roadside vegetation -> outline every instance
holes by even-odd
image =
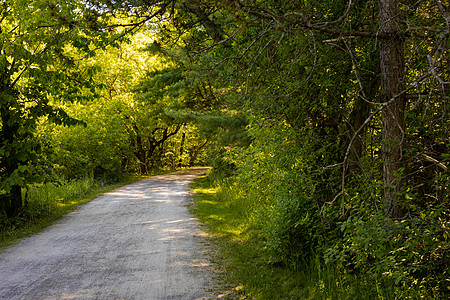
[[[71,205],[72,197],[62,201],[59,192],[33,201],[34,187],[47,190],[70,188],[90,191],[94,186],[119,182],[130,175],[145,176],[155,170],[210,165],[209,188],[216,189],[215,204],[203,209],[221,209],[204,220],[229,242],[231,269],[248,270],[253,283],[242,284],[246,293],[256,297],[270,297],[273,278],[284,278],[288,297],[359,297],[398,298],[449,298],[450,290],[450,93],[450,13],[447,0],[371,0],[367,1],[241,0],[166,0],[92,1],[18,0],[0,2],[0,224],[6,228],[20,228],[23,219],[35,220]],[[238,265],[247,266],[250,260],[256,269],[239,269]],[[231,259],[239,248],[243,259]],[[312,280],[297,280],[308,273]]]
[[[314,251],[310,255],[293,260],[286,260],[281,257],[274,257],[273,252],[268,246],[268,241],[262,237],[268,234],[265,227],[270,220],[261,220],[256,215],[265,208],[256,206],[252,199],[248,198],[242,188],[231,183],[230,179],[216,180],[211,173],[197,179],[191,186],[194,200],[190,207],[191,211],[198,217],[204,226],[204,230],[212,236],[210,248],[210,259],[217,270],[216,278],[220,285],[218,294],[225,299],[368,299],[445,299],[444,294],[437,291],[433,292],[417,285],[400,285],[392,278],[379,276],[375,276],[353,269],[344,268],[342,264],[325,261],[319,250]]]

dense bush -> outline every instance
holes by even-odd
[[[378,178],[378,157],[368,157],[360,163],[365,172],[358,173],[348,169],[345,184],[345,197],[341,198],[342,168],[329,167],[321,161],[327,160],[331,165],[335,156],[326,158],[326,153],[306,142],[315,137],[311,135],[298,136],[296,130],[287,125],[279,125],[265,121],[263,126],[255,122],[248,127],[249,135],[254,138],[250,146],[223,152],[216,169],[212,171],[211,178],[215,179],[230,202],[240,203],[244,208],[247,227],[253,239],[267,255],[267,262],[293,267],[308,264],[318,257],[322,264],[338,268],[356,276],[367,276],[374,285],[375,294],[377,288],[392,289],[392,294],[402,298],[423,296],[439,298],[448,291],[449,241],[449,208],[448,197],[444,195],[442,202],[436,202],[432,198],[420,199],[414,192],[406,192],[404,199],[410,210],[407,218],[396,220],[387,220],[383,197],[383,184]],[[435,180],[440,189],[448,190],[448,178],[437,168]]]

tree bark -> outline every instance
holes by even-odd
[[[382,113],[382,131],[383,143],[382,147],[383,163],[383,171],[384,193],[387,217],[396,218],[400,218],[404,216],[404,210],[401,205],[402,196],[400,194],[403,181],[398,172],[404,167],[404,161],[402,155],[402,148],[405,125],[404,117],[405,103],[405,99],[404,95],[399,95],[405,90],[404,51],[404,40],[401,31],[402,14],[399,8],[399,2],[396,0],[380,0],[380,27],[379,32],[384,36],[379,40],[380,50],[381,92],[381,99],[383,103],[390,102],[384,109]]]
[[[10,69],[6,68],[3,68],[0,77],[0,91],[1,95],[0,104],[0,149],[4,146],[13,145],[19,140],[20,142],[20,136],[17,134],[21,124],[19,122],[20,119],[18,115],[14,115],[14,111],[20,111],[16,98],[16,96],[8,75]],[[16,217],[23,208],[23,201],[21,191],[22,186],[15,184],[17,185],[12,185],[10,190],[1,200],[7,202],[3,204],[6,212],[9,217]],[[0,162],[0,171],[4,172],[3,176],[8,177],[14,173],[19,166],[19,161],[16,156],[17,152],[17,147],[9,147],[10,152],[8,157],[3,158]]]
[[[181,142],[180,149],[179,159],[178,166],[179,168],[182,167],[183,157],[184,151],[184,147],[186,135],[186,125],[184,125]]]
[[[155,136],[156,132],[156,131],[161,129],[163,128],[158,128],[153,131],[151,136],[148,137],[149,146],[146,155],[147,153],[147,158],[149,161],[151,157],[152,158],[155,151],[158,147],[161,149],[166,141],[172,136],[178,133],[178,132],[182,126],[182,124],[177,124],[173,132],[169,132],[169,130],[170,126],[164,129],[162,135],[162,136],[158,141]]]
[[[195,148],[192,149],[190,153],[190,155],[189,166],[193,166],[194,163],[198,155],[203,148],[208,144],[209,140],[206,140],[206,142],[202,144],[194,151]]]
[[[139,128],[138,128],[137,124],[133,123],[133,127],[136,135],[136,139],[133,142],[135,150],[135,155],[138,159],[139,163],[139,169],[141,174],[148,174],[148,159],[147,152],[145,151],[142,139]]]
[[[19,214],[23,207],[23,202],[21,190],[22,190],[20,186],[16,185],[14,185],[11,189],[11,203],[10,210],[8,215],[11,217],[16,216]]]
[[[206,30],[209,36],[213,39],[215,43],[219,43],[224,39],[222,30],[219,25],[215,24],[209,17],[209,14],[205,10],[202,3],[198,1],[187,1],[183,3],[184,7],[190,12],[195,15]]]
[[[360,159],[364,156],[365,148],[366,150],[365,141],[367,133],[367,126],[365,126],[358,135],[353,142],[351,146],[348,161],[349,171],[358,173],[360,171],[361,167]],[[370,114],[370,104],[365,100],[360,97],[356,99],[356,103],[355,107],[350,116],[351,124],[353,130],[358,130],[362,126],[364,126],[364,123]],[[363,85],[367,87],[365,96],[366,96],[368,100],[373,101],[376,97],[377,92],[379,91],[380,85],[380,81],[378,77],[375,77],[370,74],[366,74],[362,79]]]

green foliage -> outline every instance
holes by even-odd
[[[86,110],[83,117],[87,125],[86,127],[81,126],[71,127],[55,127],[51,136],[53,143],[53,152],[51,158],[53,163],[53,167],[59,176],[63,176],[67,178],[82,178],[87,174],[91,174],[98,178],[102,178],[108,182],[114,182],[121,179],[127,172],[123,159],[128,156],[132,156],[132,151],[128,145],[127,136],[123,134],[120,124],[120,118],[114,115],[92,114],[94,106]],[[84,109],[78,106],[78,113],[80,116]]]
[[[413,299],[420,298],[423,290],[419,288],[412,288],[400,294],[394,282],[373,276],[368,276],[364,273],[348,272],[346,267],[335,262],[325,263],[316,253],[312,253],[309,258],[304,258],[296,262],[277,259],[267,251],[267,241],[261,243],[258,235],[263,229],[255,228],[253,216],[258,206],[254,204],[254,199],[247,197],[247,189],[242,183],[238,184],[233,180],[213,180],[211,171],[207,177],[199,178],[193,185],[195,201],[191,208],[194,212],[206,226],[208,233],[215,237],[212,247],[211,259],[215,264],[220,277],[228,283],[218,293],[225,295],[233,299],[392,299],[400,295],[405,298],[409,297]],[[439,298],[439,294],[435,293],[426,295],[430,298]],[[280,222],[279,217],[272,226],[282,227],[274,224]],[[264,224],[270,224],[271,220],[266,220]],[[280,251],[281,256],[287,256],[284,252]]]
[[[74,1],[61,3],[57,10],[54,4],[43,1],[37,1],[31,5],[25,1],[14,1],[7,4],[3,0],[0,21],[0,91],[0,190],[4,190],[9,196],[3,197],[2,206],[9,216],[17,214],[23,206],[20,189],[30,183],[41,181],[41,176],[34,171],[42,152],[42,147],[35,133],[39,120],[46,116],[49,121],[58,124],[71,125],[81,123],[67,115],[64,110],[51,101],[73,101],[81,98],[81,90],[91,86],[90,77],[80,81],[76,72],[77,66],[70,58],[73,42],[90,45],[89,39],[81,33],[81,27],[74,28],[73,22],[77,22],[78,3]]]
[[[437,189],[435,193],[444,201],[432,201],[418,198],[411,190],[404,197],[406,206],[411,208],[409,218],[387,223],[382,197],[384,188],[381,181],[377,179],[377,157],[360,162],[365,172],[359,175],[353,173],[351,179],[347,179],[344,201],[339,195],[341,170],[324,167],[322,161],[333,163],[333,158],[309,141],[317,137],[316,133],[299,137],[291,126],[278,124],[270,121],[263,121],[260,127],[256,121],[247,129],[254,142],[244,150],[236,149],[223,157],[235,165],[233,177],[220,183],[219,191],[224,190],[227,198],[243,204],[247,209],[243,217],[251,233],[252,243],[260,245],[265,262],[285,266],[300,266],[307,264],[317,256],[325,258],[326,267],[338,266],[340,271],[352,277],[367,276],[371,290],[377,296],[377,288],[383,289],[382,295],[416,298],[419,294],[437,298],[446,293],[448,270],[448,233],[446,229],[448,217],[448,196],[440,194],[442,189],[447,191],[448,179],[435,165]],[[227,169],[212,170],[212,178],[221,178],[217,174]],[[350,280],[349,290],[357,289],[356,284]]]
[[[332,184],[329,180],[325,183],[319,171],[314,168],[325,156],[316,157],[308,144],[302,144],[291,126],[272,123],[266,120],[263,127],[253,124],[250,131],[254,141],[249,147],[240,153],[235,153],[235,159],[237,170],[237,175],[234,180],[236,185],[241,187],[244,192],[243,198],[251,200],[253,225],[259,238],[273,261],[295,263],[299,261],[308,259],[336,236],[333,229],[336,219],[336,210],[329,210],[323,213],[321,208],[325,205],[326,200],[333,197]],[[326,184],[329,190],[321,190],[318,188]],[[311,139],[309,135],[304,139]]]
[[[360,191],[348,191],[352,196],[346,205],[351,209],[349,218],[339,224],[340,229],[344,235],[342,242],[329,248],[325,256],[328,261],[339,264],[356,273],[360,273],[382,282],[388,283],[395,287],[395,294],[402,298],[410,297],[419,291],[430,297],[438,297],[447,293],[448,266],[449,262],[447,254],[449,237],[446,227],[448,216],[448,201],[445,196],[441,203],[431,203],[426,207],[418,207],[417,204],[425,202],[410,192],[405,195],[407,206],[416,208],[410,210],[410,217],[390,222],[386,221],[385,208],[381,205],[377,206],[378,199],[382,193],[382,182],[369,182],[362,178],[358,178],[364,186]]]
[[[311,3],[292,1],[234,2],[225,9],[220,2],[210,1],[199,4],[197,8],[212,12],[207,16],[211,22],[199,21],[203,28],[203,36],[196,28],[185,49],[195,49],[194,56],[201,70],[207,71],[213,87],[221,92],[230,110],[243,111],[250,122],[246,129],[251,142],[218,150],[212,175],[217,180],[232,175],[223,188],[249,207],[246,214],[252,229],[253,242],[262,245],[267,262],[295,265],[319,255],[331,265],[340,265],[343,271],[379,280],[379,285],[394,291],[379,297],[438,297],[447,292],[448,246],[448,167],[448,113],[447,70],[436,66],[446,65],[448,59],[447,36],[441,36],[443,10],[430,1],[401,4],[403,37],[397,38],[406,44],[400,52],[407,63],[405,80],[410,86],[398,96],[397,105],[388,108],[379,105],[388,87],[380,68],[393,53],[380,52],[383,43],[378,44],[378,30],[387,24],[381,24],[378,6],[385,1],[358,2],[349,7],[347,1]],[[197,20],[198,15],[193,7],[185,24]],[[432,39],[423,39],[422,33],[431,29],[435,30]],[[388,154],[397,147],[396,162]],[[386,125],[393,115],[399,124]],[[401,128],[394,138],[390,135],[396,128]],[[217,35],[225,36],[219,43],[214,39]],[[406,113],[403,126],[403,104]],[[381,37],[382,42],[392,37]],[[427,16],[435,16],[434,22]]]
[[[18,211],[13,204],[21,195],[21,188],[45,178],[83,178],[87,173],[110,181],[127,172],[147,173],[153,168],[189,165],[197,162],[213,164],[210,179],[219,185],[215,201],[204,200],[205,221],[226,238],[246,241],[232,244],[230,255],[241,252],[234,264],[243,264],[243,277],[251,278],[247,292],[256,298],[277,297],[269,282],[290,292],[283,293],[284,298],[398,298],[439,297],[448,291],[449,162],[448,81],[448,36],[445,26],[445,7],[434,1],[399,1],[399,34],[384,34],[380,8],[386,1],[328,1],[157,1],[71,1],[58,4],[48,1],[2,3],[0,22],[0,105],[0,190],[4,212]],[[398,81],[391,85],[382,69],[395,54],[405,63],[405,75],[393,76]],[[409,89],[395,92],[395,106],[382,105],[389,88],[403,86],[403,78]],[[386,52],[385,41],[395,41],[404,48]],[[63,127],[76,124],[75,118],[81,119],[86,126]],[[39,125],[45,120],[61,125]],[[79,63],[71,57],[87,58]],[[397,148],[395,160],[389,155]]]
[[[92,191],[102,186],[91,177],[87,177],[74,181],[66,181],[60,180],[57,182],[50,182],[43,184],[37,184],[30,186],[24,191],[27,201],[27,209],[18,216],[9,219],[4,212],[0,219],[0,230],[1,244],[3,245],[9,241],[11,236],[14,236],[16,231],[46,219],[52,219],[57,216],[61,216],[65,212],[74,208],[85,201],[84,197]]]

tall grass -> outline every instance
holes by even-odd
[[[7,218],[4,214],[0,216],[0,250],[10,245],[19,239],[38,232],[65,214],[74,209],[79,205],[86,203],[95,197],[96,192],[100,192],[105,185],[97,181],[96,182],[92,176],[88,176],[83,179],[65,182],[37,184],[29,186],[26,190],[23,190],[23,195],[26,200],[25,205],[23,209],[18,216],[11,218]]]
[[[91,177],[86,177],[84,179],[62,183],[47,183],[30,187],[26,193],[26,195],[28,202],[28,213],[30,219],[44,217],[53,214],[57,214],[61,211],[65,211],[66,209],[71,208],[75,205],[81,205],[83,196],[89,193],[95,189],[103,186],[103,184],[96,181]]]

